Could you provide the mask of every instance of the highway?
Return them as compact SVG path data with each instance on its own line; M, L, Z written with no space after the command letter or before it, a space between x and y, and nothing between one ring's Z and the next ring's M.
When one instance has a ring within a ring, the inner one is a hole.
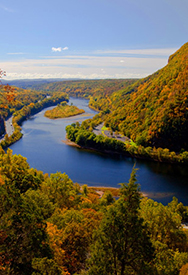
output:
M9 135L7 136L11 136L13 134L14 130L14 128L12 124L12 117L13 119L12 115L8 120L5 121L6 133Z
M13 119L12 115L10 118L5 121L6 135L7 133L9 137L10 136L13 134L14 130L14 128L12 124L12 117ZM4 141L4 136L1 136L0 139L0 143L3 139Z

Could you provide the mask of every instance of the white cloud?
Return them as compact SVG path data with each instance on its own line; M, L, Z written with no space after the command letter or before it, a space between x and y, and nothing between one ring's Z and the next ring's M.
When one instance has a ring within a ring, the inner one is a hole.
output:
M120 63L124 63L124 60L120 60Z
M60 47L57 48L53 47L52 48L52 52L61 52L62 50L62 48Z
M55 48L57 47L52 47L52 52L59 52L63 51L68 50L68 47L63 47L65 48L59 47Z

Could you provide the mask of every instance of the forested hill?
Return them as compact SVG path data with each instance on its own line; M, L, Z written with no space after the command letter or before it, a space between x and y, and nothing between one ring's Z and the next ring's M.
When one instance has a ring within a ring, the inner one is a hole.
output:
M28 87L25 81L25 88L31 88L37 90L57 92L66 92L69 96L84 97L88 98L87 97L96 95L100 95L100 97L104 97L107 95L109 95L118 90L123 90L128 86L134 83L138 80L134 79L109 79L101 80L103 79L99 80L72 80L56 81L48 83L42 83L34 81L32 82L28 82Z
M112 110L106 119L106 125L111 127L113 130L117 130L134 140L138 144L172 149L178 151L183 148L187 150L188 148L188 64L188 43L185 43L179 50L169 57L169 63L162 69L144 79L140 80L129 86L123 91L119 91L112 94L109 98L109 109ZM98 103L96 99L94 101L95 106L100 103L100 97Z

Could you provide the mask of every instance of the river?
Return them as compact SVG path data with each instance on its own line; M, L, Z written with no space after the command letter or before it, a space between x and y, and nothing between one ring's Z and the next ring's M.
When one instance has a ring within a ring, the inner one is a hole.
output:
M79 108L84 109L87 113L69 118L53 120L44 117L44 112L48 109L52 109L53 107L48 108L33 116L22 124L23 138L9 148L13 150L13 154L20 154L26 158L30 166L49 174L59 171L64 172L75 182L82 184L87 184L90 186L102 186L119 187L119 183L128 182L131 171L136 162L137 174L138 183L140 184L142 192L154 199L165 204L171 201L172 197L175 196L186 205L188 205L188 168L177 165L158 163L150 161L137 160L130 158L119 156L110 156L105 154L93 152L69 146L62 142L66 136L65 127L70 124L77 121L82 121L93 116L96 112L88 107L88 100L85 99L71 98L70 101Z

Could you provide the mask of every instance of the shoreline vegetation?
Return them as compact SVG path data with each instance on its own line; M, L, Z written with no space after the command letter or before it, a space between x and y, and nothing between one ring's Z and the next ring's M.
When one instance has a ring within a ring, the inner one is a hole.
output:
M79 147L80 149L93 150L99 152L111 154L117 154L140 159L150 160L158 162L170 163L183 164L188 164L188 152L184 151L179 154L170 150L166 148L159 148L145 147L141 145L137 145L128 141L123 142L114 138L110 138L102 135L97 135L92 131L84 129L83 127L77 124L73 123L73 124L67 126L66 129L67 134L66 138L67 138L66 144L73 146Z
M68 101L68 96L64 93L54 93L54 95L50 96L46 96L45 99L37 101L38 102L33 103L33 102L25 106L19 110L14 111L13 115L12 124L14 128L14 133L10 136L9 137L6 133L4 139L0 144L0 146L4 149L8 148L11 145L22 138L23 134L21 132L21 124L31 116L36 114L41 111L45 108L50 107L62 102L63 101Z
M44 115L46 117L51 119L64 118L74 116L85 113L86 112L82 109L79 109L78 107L71 105L67 105L67 102L65 101L63 101L54 108L51 110L47 110Z
M119 189L118 187L98 186L88 186L88 190L92 193L97 193L99 197L99 198L103 198L102 197L106 192L110 192L114 198L119 198L120 196L121 184L118 185L120 185ZM152 194L152 198L156 198L155 199L167 197L171 195L173 198L174 196L174 194L173 193L165 192L144 192L140 191L140 193L143 198L146 197L150 199Z

